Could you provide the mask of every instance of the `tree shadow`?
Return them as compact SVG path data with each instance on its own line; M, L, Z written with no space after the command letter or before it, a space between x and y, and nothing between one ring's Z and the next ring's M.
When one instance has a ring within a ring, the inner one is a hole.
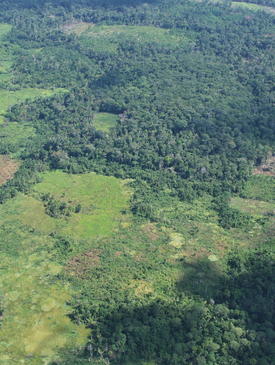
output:
M262 251L256 251L248 255L233 254L228 258L225 271L221 269L217 263L201 259L193 263L184 263L184 274L178 284L178 294L176 298L166 299L149 299L142 304L139 300L135 303L131 302L120 305L116 310L102 316L96 324L86 323L92 330L91 337L85 351L77 354L69 353L63 355L63 360L52 364L70 365L75 364L152 365L190 365L226 364L247 365L257 364L268 365L274 363L275 353L273 344L275 337L274 307L275 289L275 272L274 263L270 254Z

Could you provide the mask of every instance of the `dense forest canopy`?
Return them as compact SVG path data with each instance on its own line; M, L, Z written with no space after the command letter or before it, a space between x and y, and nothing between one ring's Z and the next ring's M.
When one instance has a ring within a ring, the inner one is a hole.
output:
M1 280L0 357L4 364L24 363L34 365L46 364L181 365L268 365L275 362L274 281L275 184L274 51L274 0L254 0L238 8L234 2L170 0L18 0L0 2L0 256L4 266Z

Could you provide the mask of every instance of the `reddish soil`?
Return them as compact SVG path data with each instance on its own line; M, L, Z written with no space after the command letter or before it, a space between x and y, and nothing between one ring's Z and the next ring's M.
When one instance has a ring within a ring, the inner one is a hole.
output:
M13 177L19 166L19 163L16 161L11 159L7 156L3 155L0 155L0 185L2 185Z
M99 266L100 264L100 256L101 250L97 249L93 249L93 250L81 254L72 258L67 265L67 270L73 274L81 278L85 278L85 276L91 267Z
M158 235L157 229L154 224L150 223L149 223L142 226L142 230L150 240L154 241L158 239L159 237L159 233Z

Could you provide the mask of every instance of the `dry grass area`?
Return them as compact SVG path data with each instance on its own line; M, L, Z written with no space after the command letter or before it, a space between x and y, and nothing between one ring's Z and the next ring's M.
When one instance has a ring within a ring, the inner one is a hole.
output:
M16 161L11 159L7 156L3 155L0 155L0 185L2 185L13 177L19 166L19 163Z
M63 24L62 30L64 33L71 34L73 33L79 36L81 34L87 30L88 28L92 26L92 24L91 23L81 22L76 21L74 22L68 23L64 25Z

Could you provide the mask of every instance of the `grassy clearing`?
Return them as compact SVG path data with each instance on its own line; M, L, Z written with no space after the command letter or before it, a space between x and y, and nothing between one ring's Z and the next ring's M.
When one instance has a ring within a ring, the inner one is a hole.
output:
M43 181L34 187L33 196L27 196L22 194L0 206L0 238L1 278L0 291L4 299L4 313L0 330L1 341L0 348L0 362L8 365L16 363L35 365L41 365L55 359L58 350L65 347L74 348L81 346L85 343L88 332L83 326L77 326L70 321L67 315L71 309L65 303L70 299L72 292L65 282L56 279L56 275L61 272L62 266L56 263L52 255L55 251L56 240L51 233L87 240L87 243L77 247L81 252L88 246L92 246L89 240L112 235L124 219L120 211L128 207L129 192L125 186L125 182L111 177L100 176L93 173L82 175L69 175L58 171L41 175ZM81 209L79 213L63 219L52 218L45 213L45 208L39 198L42 193L50 193L57 199L64 202L73 201L81 204ZM88 254L81 255L88 269L99 261L100 250L94 251L90 248ZM78 269L78 261L71 259L71 271ZM139 286L135 289L141 291L143 287Z
M8 32L9 33L12 27L10 24L0 23L0 40L2 40L5 36Z
M82 175L70 175L57 171L42 175L43 182L36 185L34 188L33 196L18 195L16 199L9 201L5 204L5 213L3 216L3 222L8 216L8 220L12 216L21 223L30 227L35 230L45 234L49 234L53 232L78 239L88 239L93 237L106 236L110 235L125 219L120 212L128 207L129 192L124 188L124 182L112 177L108 177L97 175L93 173ZM46 214L44 205L39 198L40 194L45 194L48 193L52 194L56 200L81 205L81 211L78 213L73 213L70 217L66 217L57 219Z
M94 124L95 128L104 132L108 132L110 129L115 127L118 120L118 115L110 113L97 113L95 116L94 120Z
M1 254L1 262L2 266L0 291L4 298L4 312L2 325L0 329L1 342L0 347L0 355L1 363L6 365L18 363L31 365L46 364L55 359L58 349L66 347L78 347L84 345L88 332L84 327L73 324L67 316L69 309L66 304L70 296L69 288L61 284L53 284L55 275L61 270L58 266L50 262L45 253L42 253L43 262L41 262L41 251L39 255L21 256L16 259L10 259Z
M0 149L3 153L6 152L7 146L9 147L9 152L11 151L13 152L9 154L14 158L19 158L21 151L25 148L28 143L29 138L33 137L35 134L35 129L27 123L11 122L13 123L7 123L3 124L0 128Z
M235 2L233 1L231 6L234 7L238 7L246 9L253 11L263 11L269 13L273 15L275 15L275 8L262 5L250 3L244 2Z
M55 89L51 90L34 88L25 88L27 89L23 89L14 91L0 89L0 123L3 122L5 114L12 105L20 103L25 101L29 99L31 100L40 97L49 97L57 93L66 91L63 89Z
M263 215L272 214L273 211L275 215L275 203L267 202L259 200L247 199L236 197L231 200L231 205L232 207L241 211L248 214L260 216Z
M243 192L242 191L242 195L244 198L261 200L269 202L275 202L275 177L271 176L259 175L254 175L247 182Z
M91 48L96 52L101 52L116 53L120 43L128 40L144 44L149 43L157 43L163 46L174 47L181 45L186 44L187 40L184 36L171 30L150 26L129 26L123 25L107 26L103 25L97 26L92 25L87 29L81 33L80 38L84 46Z
M72 22L74 23L69 23L64 25L62 28L62 29L65 33L69 34L73 33L79 36L81 34L87 30L92 26L90 23L84 22Z
M62 201L73 202L81 205L81 212L73 215L65 219L55 220L55 229L61 233L78 239L82 239L100 236L109 236L113 231L123 220L120 212L128 207L129 192L124 188L124 182L113 177L108 177L97 175L93 173L82 175L68 175L61 172L57 171L43 175L43 182L35 186L35 191L39 193L50 193L57 199ZM31 209L24 219L30 219L30 224L35 224L34 218ZM37 204L37 210L41 206ZM48 219L50 228L52 225ZM43 216L42 220L47 218Z

